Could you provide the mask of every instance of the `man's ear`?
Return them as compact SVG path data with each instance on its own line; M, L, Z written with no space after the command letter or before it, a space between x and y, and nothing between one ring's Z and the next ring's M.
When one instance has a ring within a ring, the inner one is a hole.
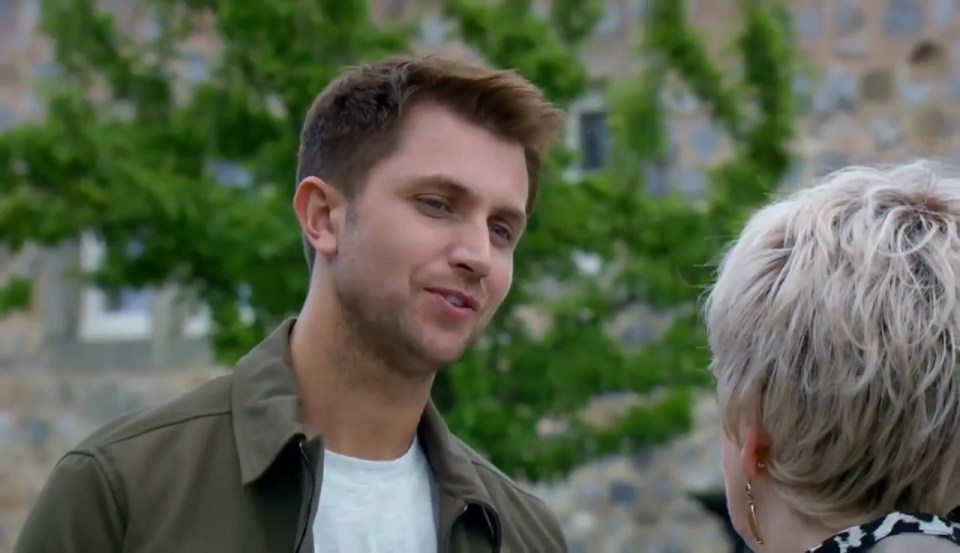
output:
M761 471L769 456L770 452L770 440L761 428L757 424L751 423L743 426L743 443L741 449L741 467L747 479L754 480Z
M343 212L346 206L345 197L339 190L325 181L316 177L311 176L303 179L298 185L294 196L293 205L305 239L313 246L319 256L333 256L337 253L338 239L343 228Z

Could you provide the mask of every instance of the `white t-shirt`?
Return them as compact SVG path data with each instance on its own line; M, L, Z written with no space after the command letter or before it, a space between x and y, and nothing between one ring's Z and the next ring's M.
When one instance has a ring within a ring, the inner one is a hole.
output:
M313 528L315 553L437 553L438 498L437 489L432 470L416 438L407 452L399 458L387 461L374 461L344 456L330 451L324 453L323 472L319 502Z

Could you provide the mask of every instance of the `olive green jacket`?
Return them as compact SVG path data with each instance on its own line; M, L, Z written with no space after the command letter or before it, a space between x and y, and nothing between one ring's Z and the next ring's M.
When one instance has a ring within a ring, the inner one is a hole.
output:
M298 388L291 368L288 337L294 321L289 319L243 358L232 372L209 382L161 407L126 416L102 428L65 455L55 467L25 523L15 545L14 553L312 553L314 549L312 526L322 480L323 455L322 438L307 438L300 424ZM567 549L558 520L539 499L521 489L449 431L432 403L425 411L418 432L440 487L440 518L438 544L440 553L564 553Z

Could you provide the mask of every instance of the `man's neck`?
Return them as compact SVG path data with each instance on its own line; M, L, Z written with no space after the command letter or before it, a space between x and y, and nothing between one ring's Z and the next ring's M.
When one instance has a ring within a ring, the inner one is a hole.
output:
M322 435L325 448L343 455L374 460L397 459L410 448L430 393L433 378L412 381L401 371L392 370L387 364L364 353L355 340L343 335L342 325L329 323L305 308L293 328L291 335L291 356L301 395L301 416L305 429L312 435Z

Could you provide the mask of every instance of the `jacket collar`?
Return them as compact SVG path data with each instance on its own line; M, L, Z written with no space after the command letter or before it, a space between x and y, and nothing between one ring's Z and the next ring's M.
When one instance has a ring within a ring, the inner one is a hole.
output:
M246 485L258 479L273 463L290 442L305 435L300 419L300 404L298 386L293 372L289 344L289 338L295 319L286 320L238 362L234 369L231 405L234 433L240 464L242 483Z
M239 361L235 367L232 394L232 411L235 441L239 457L242 481L244 485L254 482L272 465L283 450L292 442L306 436L300 420L300 397L292 366L289 339L296 318L289 318ZM464 445L451 434L441 415L431 401L427 404L417 432L441 490L447 495L470 502L478 502L492 509L493 501Z
M466 447L452 435L438 410L432 401L428 401L418 429L418 434L426 455L434 471L441 490L451 496L471 502L478 502L492 508L493 503L489 493L478 473L473 461L468 455Z

